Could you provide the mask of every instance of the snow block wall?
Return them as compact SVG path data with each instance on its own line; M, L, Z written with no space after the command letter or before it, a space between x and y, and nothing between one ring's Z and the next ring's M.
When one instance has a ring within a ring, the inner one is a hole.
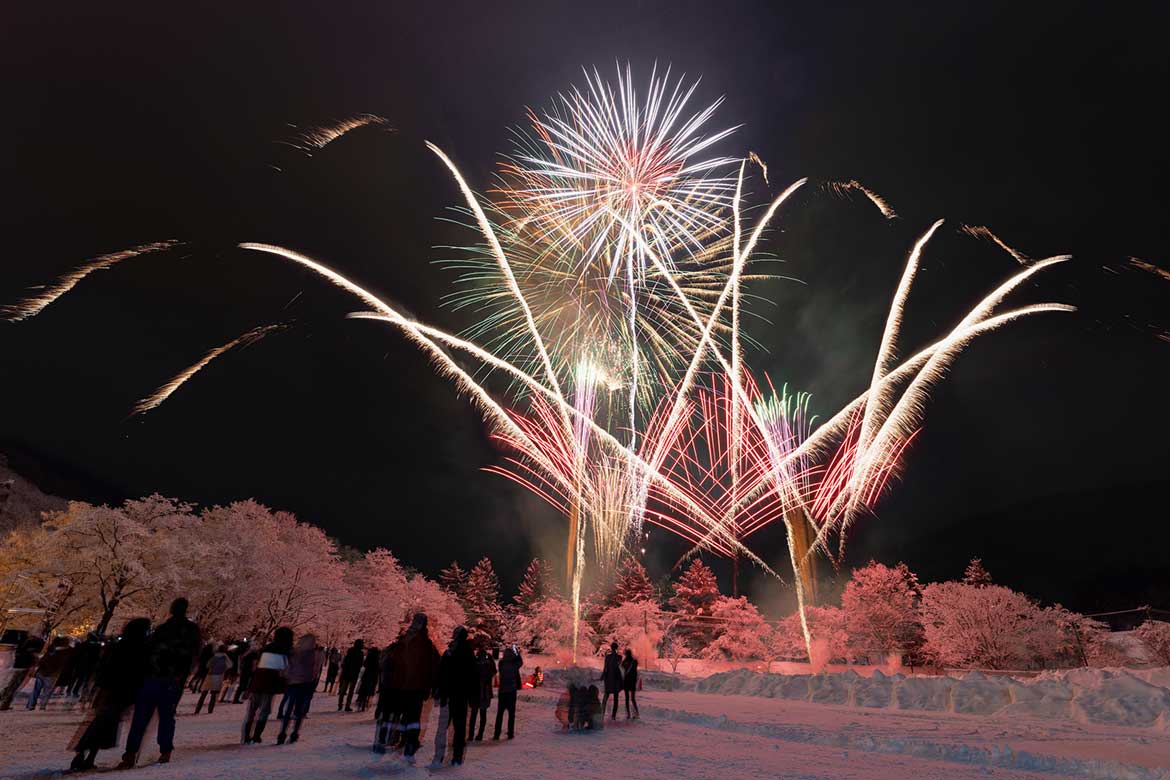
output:
M1012 714L1099 724L1144 727L1170 732L1170 669L1132 670L1086 669L1044 673L1028 680L970 672L958 677L887 675L876 669L870 677L863 677L852 671L815 675L788 675L757 672L745 669L714 674L696 683L697 692L730 695L745 695L869 708L948 712L977 715Z

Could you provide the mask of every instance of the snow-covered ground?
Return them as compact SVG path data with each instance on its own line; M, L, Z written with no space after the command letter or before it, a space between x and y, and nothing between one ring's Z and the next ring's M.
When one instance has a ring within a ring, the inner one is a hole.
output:
M187 694L180 707L174 762L167 766L151 765L157 754L150 731L141 756L147 764L132 774L157 780L291 779L454 776L462 774L484 780L613 776L626 780L661 778L746 778L970 780L1074 777L1170 780L1170 737L1157 730L1001 715L978 716L949 713L878 710L747 696L644 690L640 695L643 717L638 721L618 721L600 733L569 734L559 731L552 716L557 690L547 688L521 693L516 741L473 743L463 768L424 769L431 752L431 731L417 767L406 768L394 757L375 757L369 750L374 728L369 714L337 714L334 699L319 693L299 744L244 746L237 744L242 705L221 705L213 715L190 716L196 697ZM54 778L71 758L64 747L80 716L55 702L47 712L16 710L0 713L0 778ZM117 762L117 750L98 755L100 768ZM265 736L274 737L277 729L271 724Z
M974 715L1032 716L1049 720L1071 719L1083 723L1146 727L1170 734L1170 691L1161 681L1168 670L1085 669L1045 673L1025 679L971 672L958 676L939 675L887 676L877 669L866 678L851 670L827 674L766 674L745 669L715 674L697 682L696 690L704 693L735 694L827 704L849 705L873 709L941 711Z

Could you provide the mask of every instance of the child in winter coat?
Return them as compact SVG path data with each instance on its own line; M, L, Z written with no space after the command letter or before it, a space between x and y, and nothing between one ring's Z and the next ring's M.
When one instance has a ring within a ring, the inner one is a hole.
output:
M559 696L554 714L557 720L561 725L563 729L569 729L575 727L576 707L576 687L573 683L569 683L568 688Z
M588 690L587 713L587 728L599 730L604 728L604 711L601 699L600 691L596 685L591 685Z
M200 694L194 714L199 714L205 700L209 693L211 694L208 710L209 715L213 712L221 690L223 686L226 673L230 665L230 661L227 655L225 646L221 644L216 647L213 653L207 661L206 672L200 685Z

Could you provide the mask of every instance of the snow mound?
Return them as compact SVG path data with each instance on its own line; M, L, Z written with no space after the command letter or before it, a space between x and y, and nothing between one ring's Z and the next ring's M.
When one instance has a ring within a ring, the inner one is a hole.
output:
M948 712L973 715L1021 715L1053 719L1069 719L1083 723L1143 727L1170 732L1170 669L1132 671L1119 669L1082 669L1043 673L1029 680L971 672L961 676L885 675L878 669L868 679L851 670L816 675L764 673L741 669L712 675L697 682L695 690L702 693L753 696L868 708Z

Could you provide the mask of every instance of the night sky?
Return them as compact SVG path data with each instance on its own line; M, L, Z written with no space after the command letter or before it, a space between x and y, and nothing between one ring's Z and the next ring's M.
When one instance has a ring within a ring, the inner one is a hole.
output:
M267 241L299 249L343 271L423 319L456 330L469 322L440 305L454 275L431 263L476 237L441 220L460 195L423 140L447 149L477 189L484 189L523 112L580 79L581 67L629 61L644 78L655 61L703 78L698 100L727 96L715 123L745 125L720 151L762 156L775 189L796 178L860 180L889 200L900 216L888 223L866 202L808 187L782 214L767 246L799 282L772 280L749 291L774 301L756 307L750 333L768 349L748 355L753 371L813 392L813 409L829 415L864 389L907 250L935 218L948 220L928 251L906 322L906 351L939 335L1016 266L1004 252L957 232L962 224L986 225L1031 257L1071 252L1073 266L1044 276L1012 302L1064 301L1082 312L1038 318L977 341L935 393L900 484L854 532L848 563L906 560L925 580L957 577L973 554L1003 583L1081 610L1170 605L1166 495L1170 484L1170 345L1153 334L1170 328L1170 282L1120 267L1131 255L1170 268L1170 164L1164 108L1170 77L1165 35L1170 18L1163 3L902 4L625 2L613 3L287 3L180 10L161 4L21 3L7 9L0 40L4 88L1 304L99 254L162 238L185 241L184 248L96 274L35 320L0 326L0 450L58 480L52 487L91 500L115 500L157 491L206 505L248 497L294 512L356 548L384 545L426 573L490 554L510 589L533 553L559 554L565 522L513 484L479 470L499 459L476 412L394 330L345 318L353 299L277 259L232 249L239 241ZM218 361L151 415L127 420L132 404L205 352L253 326L292 320L292 329ZM396 131L359 130L308 159L279 142L304 127L364 111L387 117ZM656 532L646 561L660 577L687 547ZM771 562L783 559L782 535L769 529L752 545ZM765 603L776 589L753 573L749 591ZM756 178L756 202L770 194Z

